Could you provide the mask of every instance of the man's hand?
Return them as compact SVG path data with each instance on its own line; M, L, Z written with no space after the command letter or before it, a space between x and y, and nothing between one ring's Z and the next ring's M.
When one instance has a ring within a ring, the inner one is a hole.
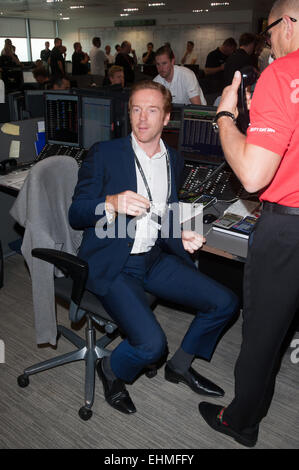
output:
M205 243L206 239L201 235L193 231L185 230L183 231L182 232L182 242L185 250L192 254L200 248L202 247L203 243Z
M146 198L132 191L128 190L121 193L113 195L108 195L106 198L106 203L108 212L112 213L116 212L133 216L139 216L145 213L150 207L150 201Z
M237 118L238 112L237 106L238 100L238 89L240 85L241 81L241 73L238 71L236 71L231 85L225 88L224 88L218 108L217 113L223 111L227 111L233 113Z

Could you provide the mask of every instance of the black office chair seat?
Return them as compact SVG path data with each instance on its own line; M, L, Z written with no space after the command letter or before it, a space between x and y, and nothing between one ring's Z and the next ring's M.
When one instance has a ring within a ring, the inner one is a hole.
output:
M35 249L31 251L33 256L53 264L68 277L57 277L54 282L55 292L55 297L70 304L69 315L71 322L78 323L84 316L86 320L85 340L72 330L57 324L58 339L61 335L76 346L76 350L37 364L25 369L23 374L18 377L18 383L21 388L29 385L29 376L61 365L80 360L84 360L86 365L85 376L85 405L80 408L79 415L83 420L88 420L92 415L91 409L94 399L96 362L104 356L108 356L112 353L106 348L120 333L117 326L102 305L98 297L84 288L88 274L88 266L86 262L73 255L60 251L48 249ZM147 369L146 374L150 379L157 373L155 364ZM95 324L104 329L106 333L97 340ZM151 294L147 293L147 297L150 307L154 305L156 298Z

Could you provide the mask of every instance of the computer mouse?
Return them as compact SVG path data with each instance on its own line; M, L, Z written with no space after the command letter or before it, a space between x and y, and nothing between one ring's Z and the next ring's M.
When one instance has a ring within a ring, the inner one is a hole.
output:
M217 219L217 216L211 213L209 213L204 215L203 216L203 223L206 224L211 224L213 222Z

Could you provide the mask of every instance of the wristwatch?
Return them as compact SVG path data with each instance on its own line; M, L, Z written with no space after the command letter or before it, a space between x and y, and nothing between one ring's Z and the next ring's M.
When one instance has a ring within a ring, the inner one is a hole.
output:
M230 112L226 111L222 111L218 113L217 113L214 118L212 124L214 132L219 132L218 122L217 122L219 118L223 116L227 116L231 118L232 119L234 123L236 123L236 119L234 115Z

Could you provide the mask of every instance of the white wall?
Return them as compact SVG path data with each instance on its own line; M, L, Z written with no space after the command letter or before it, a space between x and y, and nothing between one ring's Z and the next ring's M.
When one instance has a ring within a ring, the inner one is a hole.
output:
M141 59L142 53L146 51L146 42L152 41L156 50L167 41L170 42L175 54L178 63L184 52L187 40L193 40L198 53L200 66L204 67L207 54L221 44L225 38L233 36L237 41L241 33L252 31L252 23L253 13L250 9L245 11L215 12L204 14L181 15L179 18L174 15L162 15L156 18L156 27L138 27L114 28L114 21L120 18L99 18L95 17L88 20L64 21L59 21L59 35L68 49L67 60L71 60L74 42L80 41L84 51L88 52L91 47L91 39L95 36L101 37L103 49L106 44L112 45L112 51L114 55L114 45L128 39L136 50L137 57Z

